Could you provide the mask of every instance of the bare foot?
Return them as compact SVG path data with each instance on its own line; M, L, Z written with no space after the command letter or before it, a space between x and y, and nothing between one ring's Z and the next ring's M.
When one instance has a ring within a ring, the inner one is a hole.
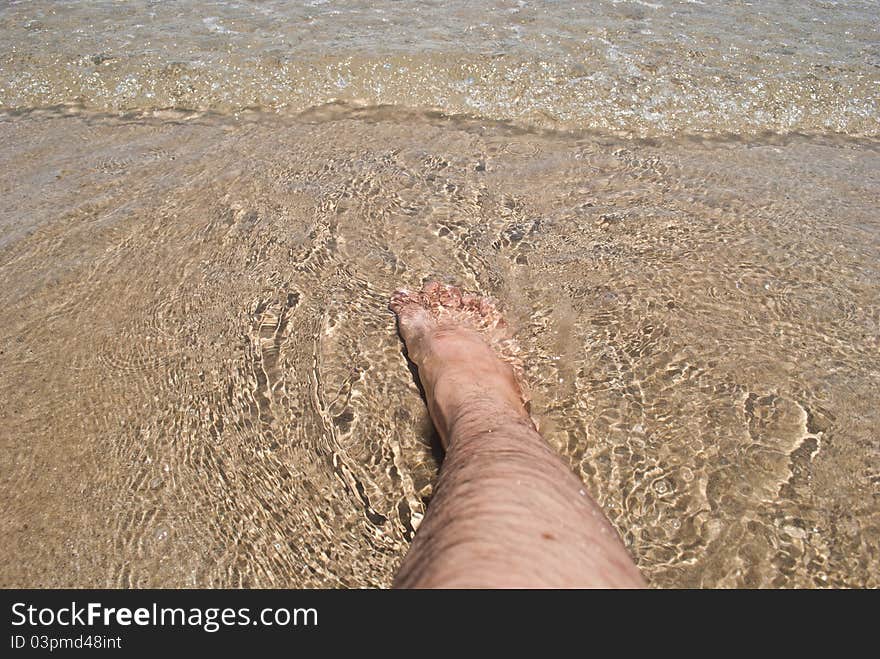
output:
M399 332L406 346L408 356L418 368L419 377L426 391L430 413L445 447L452 426L465 410L482 410L482 416L500 413L511 414L531 422L527 409L528 397L523 381L517 346L493 301L488 298L465 293L456 287L431 282L418 292L399 290L394 293L390 305L397 317ZM470 418L471 422L479 423L479 419Z
M645 583L601 509L587 496L585 486L543 440L529 418L521 384L516 346L494 304L488 299L462 293L460 289L433 282L419 292L397 291L390 302L410 358L417 365L431 416L447 450L436 489L419 530L394 582L397 587L643 587Z

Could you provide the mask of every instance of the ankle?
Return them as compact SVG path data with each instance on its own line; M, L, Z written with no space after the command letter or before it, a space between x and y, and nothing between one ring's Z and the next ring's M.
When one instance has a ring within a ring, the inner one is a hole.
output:
M453 437L457 441L463 438L487 435L502 429L527 428L534 431L534 425L517 392L511 391L507 396L495 391L488 392L480 390L462 391L457 392L460 397L456 400L435 401L436 415L439 419L438 428L442 428L445 443L449 443Z

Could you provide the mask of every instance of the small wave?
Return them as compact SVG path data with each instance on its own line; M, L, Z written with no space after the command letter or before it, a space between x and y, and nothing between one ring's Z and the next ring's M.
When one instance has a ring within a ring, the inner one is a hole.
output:
M80 57L52 61L24 60L14 53L6 55L0 71L0 108L14 108L79 103L88 108L115 112L169 107L230 113L252 108L281 112L297 112L336 101L368 105L396 105L432 108L454 114L469 114L551 128L623 132L645 137L682 133L722 133L755 134L767 131L778 132L836 133L872 137L880 135L875 78L863 73L840 71L821 77L803 70L747 79L742 75L706 76L702 70L630 73L601 66L573 66L560 62L535 62L510 58L460 57L456 56L330 57L301 61L262 57L231 57L211 62L169 62L160 58Z

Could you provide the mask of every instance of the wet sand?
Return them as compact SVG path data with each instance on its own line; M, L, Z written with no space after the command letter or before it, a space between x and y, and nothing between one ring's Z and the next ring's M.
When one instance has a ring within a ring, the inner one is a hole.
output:
M880 382L880 223L880 146L873 137L776 135L628 138L595 132L555 132L435 112L330 104L296 115L142 110L116 115L74 105L0 113L0 493L0 586L200 586L387 587L429 502L438 464L431 428L386 307L392 289L438 276L499 299L517 330L541 428L601 504L654 586L880 586L880 488L877 393Z

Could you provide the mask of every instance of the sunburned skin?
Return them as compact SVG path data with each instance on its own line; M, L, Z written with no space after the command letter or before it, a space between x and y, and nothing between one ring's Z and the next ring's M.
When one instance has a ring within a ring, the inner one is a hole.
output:
M416 365L431 416L446 451L437 487L421 526L395 580L395 587L428 588L519 588L642 587L647 586L616 533L582 483L544 441L527 411L527 393L515 344L498 309L490 299L461 292L459 288L431 282L418 292L397 291L390 300L409 359Z

